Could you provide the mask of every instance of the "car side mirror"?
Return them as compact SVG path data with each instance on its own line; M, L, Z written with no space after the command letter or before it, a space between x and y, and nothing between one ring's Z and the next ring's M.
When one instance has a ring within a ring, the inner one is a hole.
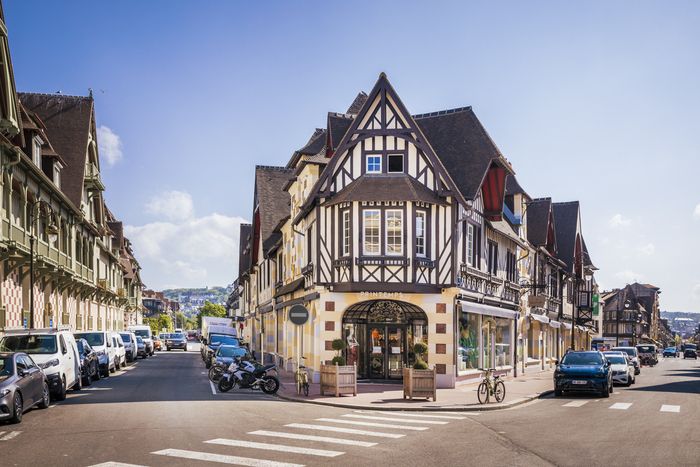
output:
M605 367L610 367L610 362L608 361L605 362Z

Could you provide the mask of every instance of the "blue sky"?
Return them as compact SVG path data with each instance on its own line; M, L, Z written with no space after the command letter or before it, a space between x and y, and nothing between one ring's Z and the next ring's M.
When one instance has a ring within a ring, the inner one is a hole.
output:
M348 2L123 1L119 2L4 0L18 90L83 94L93 88L102 139L103 172L109 206L130 227L147 285L158 288L177 285L218 285L234 280L238 221L249 218L252 205L252 177L255 164L284 164L317 126L324 126L326 111L344 111L359 90L369 90L383 70L412 113L471 105L514 168L522 185L533 197L552 196L556 201L581 200L584 234L604 288L616 287L636 278L662 287L662 307L671 310L700 310L700 249L700 189L696 179L700 168L700 89L696 83L700 74L700 2Z

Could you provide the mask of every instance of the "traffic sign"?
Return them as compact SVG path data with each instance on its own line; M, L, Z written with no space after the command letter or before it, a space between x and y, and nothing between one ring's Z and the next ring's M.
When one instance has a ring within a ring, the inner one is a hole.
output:
M305 324L308 320L309 316L309 312L307 308L300 304L296 304L291 307L289 311L289 318L292 323L296 325L301 325Z

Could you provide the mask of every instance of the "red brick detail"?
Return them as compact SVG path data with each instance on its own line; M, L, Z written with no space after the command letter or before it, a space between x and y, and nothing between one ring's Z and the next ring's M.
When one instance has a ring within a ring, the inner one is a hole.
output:
M446 324L444 323L436 323L436 333L439 334L446 334Z
M436 373L439 374L446 374L446 364L435 364Z
M335 321L325 321L325 330L328 331L335 331Z
M332 347L333 341L331 340L326 340L325 343L325 350L328 351L332 351L333 349L333 345Z
M436 353L439 354L446 354L446 344L438 344L440 343L436 344Z
M325 302L325 311L335 311L335 302L333 301L329 301Z
M436 313L446 313L446 304L444 303L437 303L436 306Z

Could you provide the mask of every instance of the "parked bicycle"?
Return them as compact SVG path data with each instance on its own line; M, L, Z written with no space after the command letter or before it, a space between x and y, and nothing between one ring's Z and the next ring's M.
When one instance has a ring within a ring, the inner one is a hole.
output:
M491 395L495 398L496 402L502 402L505 397L506 391L504 382L501 380L499 375L494 375L495 368L486 369L480 368L478 370L485 372L484 378L478 387L477 392L479 403L484 404L489 402Z
M307 397L309 393L309 378L306 366L304 365L300 365L297 361L296 363L297 367L294 372L295 376L295 381L297 389L297 394L303 393ZM294 362L293 358L289 358L288 360ZM305 360L305 357L301 357L302 360Z

